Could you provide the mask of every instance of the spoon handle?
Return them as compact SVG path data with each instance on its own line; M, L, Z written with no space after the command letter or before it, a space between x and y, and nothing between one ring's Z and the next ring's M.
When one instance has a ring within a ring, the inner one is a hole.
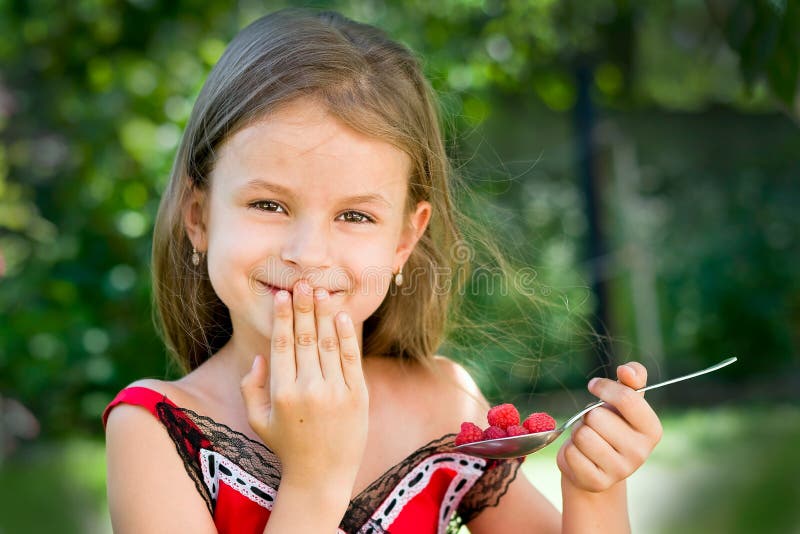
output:
M686 375L644 387L636 390L638 392L642 392L654 389L709 373L731 364L737 361L737 357L731 357L705 369ZM571 418L563 425L562 430L566 429L572 425L586 413L604 404L606 401L598 401L586 407Z

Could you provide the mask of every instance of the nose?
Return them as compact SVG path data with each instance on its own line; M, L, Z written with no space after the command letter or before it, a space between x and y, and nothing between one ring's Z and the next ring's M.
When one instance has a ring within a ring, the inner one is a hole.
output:
M293 264L303 273L308 269L328 268L331 264L329 226L326 221L315 220L308 218L304 220L299 220L292 225L292 229L287 234L281 252L281 258L284 262Z

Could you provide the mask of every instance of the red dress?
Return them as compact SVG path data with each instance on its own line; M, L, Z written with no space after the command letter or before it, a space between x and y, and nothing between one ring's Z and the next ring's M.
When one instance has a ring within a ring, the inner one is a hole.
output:
M338 529L341 534L452 534L487 507L496 505L517 473L520 460L487 460L451 451L455 434L450 434L422 446L386 472L351 501ZM121 391L105 410L103 417L104 425L111 410L121 402L145 407L165 426L188 473L206 503L219 533L262 533L265 526L280 484L280 463L278 457L266 446L209 418L177 406L161 393L142 387L130 387Z

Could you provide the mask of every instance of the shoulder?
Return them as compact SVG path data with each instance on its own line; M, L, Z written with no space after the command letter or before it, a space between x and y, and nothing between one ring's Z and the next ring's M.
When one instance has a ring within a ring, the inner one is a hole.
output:
M461 422L468 421L483 425L489 405L472 376L463 366L445 356L435 355L424 365L418 362L404 362L396 358L386 357L370 357L364 359L364 368L370 395L371 411L418 423L420 427L407 428L407 436L412 440L426 441L459 431ZM411 413L425 415L411 417Z
M447 379L454 385L464 390L466 393L474 395L482 395L474 379L468 371L460 364L445 356L439 355L434 355L433 360L434 364L441 377Z
M136 449L133 445L145 440L157 442L169 439L161 424L153 413L149 413L147 402L131 401L126 400L113 407L108 413L106 425L106 442L110 462L113 458L110 452L132 452ZM145 388L163 395L176 404L181 397L180 390L172 386L167 382L154 379L142 379L129 384L123 391L139 387Z
M539 525L542 532L559 532L560 518L556 509L530 482L525 475L515 475L498 496L495 487L486 490L494 503L484 508L467 526L473 534L501 532L518 532L529 530L531 525ZM481 427L486 427L486 415L490 407L474 379L463 366L446 357L437 355L433 358L437 369L436 387L441 393L443 401L454 408L452 416L444 418L445 424L449 424L452 432L458 432L461 422L472 422Z
M192 390L178 381L169 381L150 378L143 378L135 381L128 385L127 388L138 387L143 387L155 391L164 395L177 405L181 406L187 403L191 404L195 399L196 395Z
M142 407L152 401L152 397L138 395L129 391L141 388L148 390L164 397L178 407L191 409L195 411L201 411L208 403L202 394L200 389L193 386L193 382L187 381L187 377L174 381L161 380L153 378L145 378L134 381L120 391L120 393L127 392L128 396L123 396L120 403L115 405L109 412L109 417L123 407L138 404ZM138 399L147 399L144 403L137 402Z
M108 412L106 427L107 448L128 452L131 444L141 443L141 439L165 443L169 438L161 423L154 414L150 412L149 402L140 402L132 400L124 400ZM173 382L147 378L135 381L128 385L123 391L135 388L144 388L164 396L170 401L178 406L183 406L191 396L186 390Z
M138 388L143 388L158 395L142 395L134 393L121 398L119 403L110 405L106 414L106 436L120 432L130 433L132 427L144 430L149 429L158 429L162 426L155 414L155 404L161 401L160 397L164 397L175 406L192 409L198 406L198 398L195 392L178 382L146 378L132 382L124 388L121 393Z
M110 467L118 460L125 464L142 455L145 450L148 461L162 461L161 452L166 457L174 456L175 448L166 429L153 411L153 399L129 397L108 411L105 429L106 437L107 459ZM144 388L164 396L170 401L181 407L190 396L184 389L172 382L148 378L135 381L128 385L123 391L135 388Z
M469 371L460 364L444 356L436 355L433 359L440 373L437 385L446 399L454 402L454 406L458 406L462 422L469 421L481 424L486 417L486 413L489 409L489 404Z
M173 441L159 420L142 407L129 404L120 404L109 413L106 428L107 486L110 512L115 532L151 532L181 530L191 523L193 532L214 532L206 504L189 477ZM167 382L151 379L135 381L127 387L144 387L162 393L175 402L182 398L180 389Z
M442 411L443 423L453 432L458 432L461 423L469 421L479 425L484 425L486 414L490 406L473 377L464 366L445 356L435 355L433 359L433 368L425 382L431 400L447 408Z

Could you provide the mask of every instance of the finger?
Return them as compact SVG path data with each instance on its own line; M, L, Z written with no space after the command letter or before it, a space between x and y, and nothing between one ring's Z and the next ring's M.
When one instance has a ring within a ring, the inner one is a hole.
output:
M332 305L329 294L325 289L317 288L314 293L316 322L318 337L318 345L320 364L323 378L327 381L339 383L344 383L341 364L339 339L333 322Z
M558 451L556 461L557 459L557 465L561 471L573 484L577 485L577 482L574 477L575 474L566 459L566 452L568 448L573 447L570 437L567 439Z
M270 345L270 360L269 365L271 390L274 391L277 385L294 383L297 375L297 369L294 350L293 311L291 301L291 296L288 291L282 290L275 294L273 301L273 324Z
M253 364L249 372L241 379L240 388L246 409L249 425L255 429L265 424L267 415L269 410L268 397L266 389L267 385L267 364L262 356L258 355L254 358Z
M317 338L316 323L314 313L314 305L311 286L304 280L300 280L294 287L293 297L295 349L297 365L297 374L298 380L306 379L321 378L319 355L317 345Z
M648 434L655 432L654 423L658 423L658 419L651 407L644 399L642 394L635 391L629 387L612 380L600 378L596 378L589 382L589 391L599 398L615 408L624 419L637 431Z
M639 389L644 387L647 382L647 370L643 365L637 362L630 362L617 367L617 376L620 382L634 389Z
M340 358L342 371L345 382L351 390L357 390L364 387L364 379L361 358L361 353L353 323L351 318L347 313L342 311L336 315L336 326L339 337L340 349Z
M604 406L587 413L582 420L582 424L592 428L594 430L620 454L625 454L630 448L629 444L632 434L638 436L638 432L634 429L615 411L607 408Z
M623 458L632 466L640 466L652 450L657 440L639 433L632 428L618 415L606 409L599 408L586 415L583 421L586 426L591 428L596 432Z
M625 476L624 467L624 460L620 454L594 429L590 426L585 424L580 424L572 432L571 438L576 447L599 469L608 475L615 478L622 478Z
M590 491L599 491L603 489L606 476L604 472L593 462L582 453L572 441L570 446L566 446L564 452L564 459L572 474L571 480L576 484Z

